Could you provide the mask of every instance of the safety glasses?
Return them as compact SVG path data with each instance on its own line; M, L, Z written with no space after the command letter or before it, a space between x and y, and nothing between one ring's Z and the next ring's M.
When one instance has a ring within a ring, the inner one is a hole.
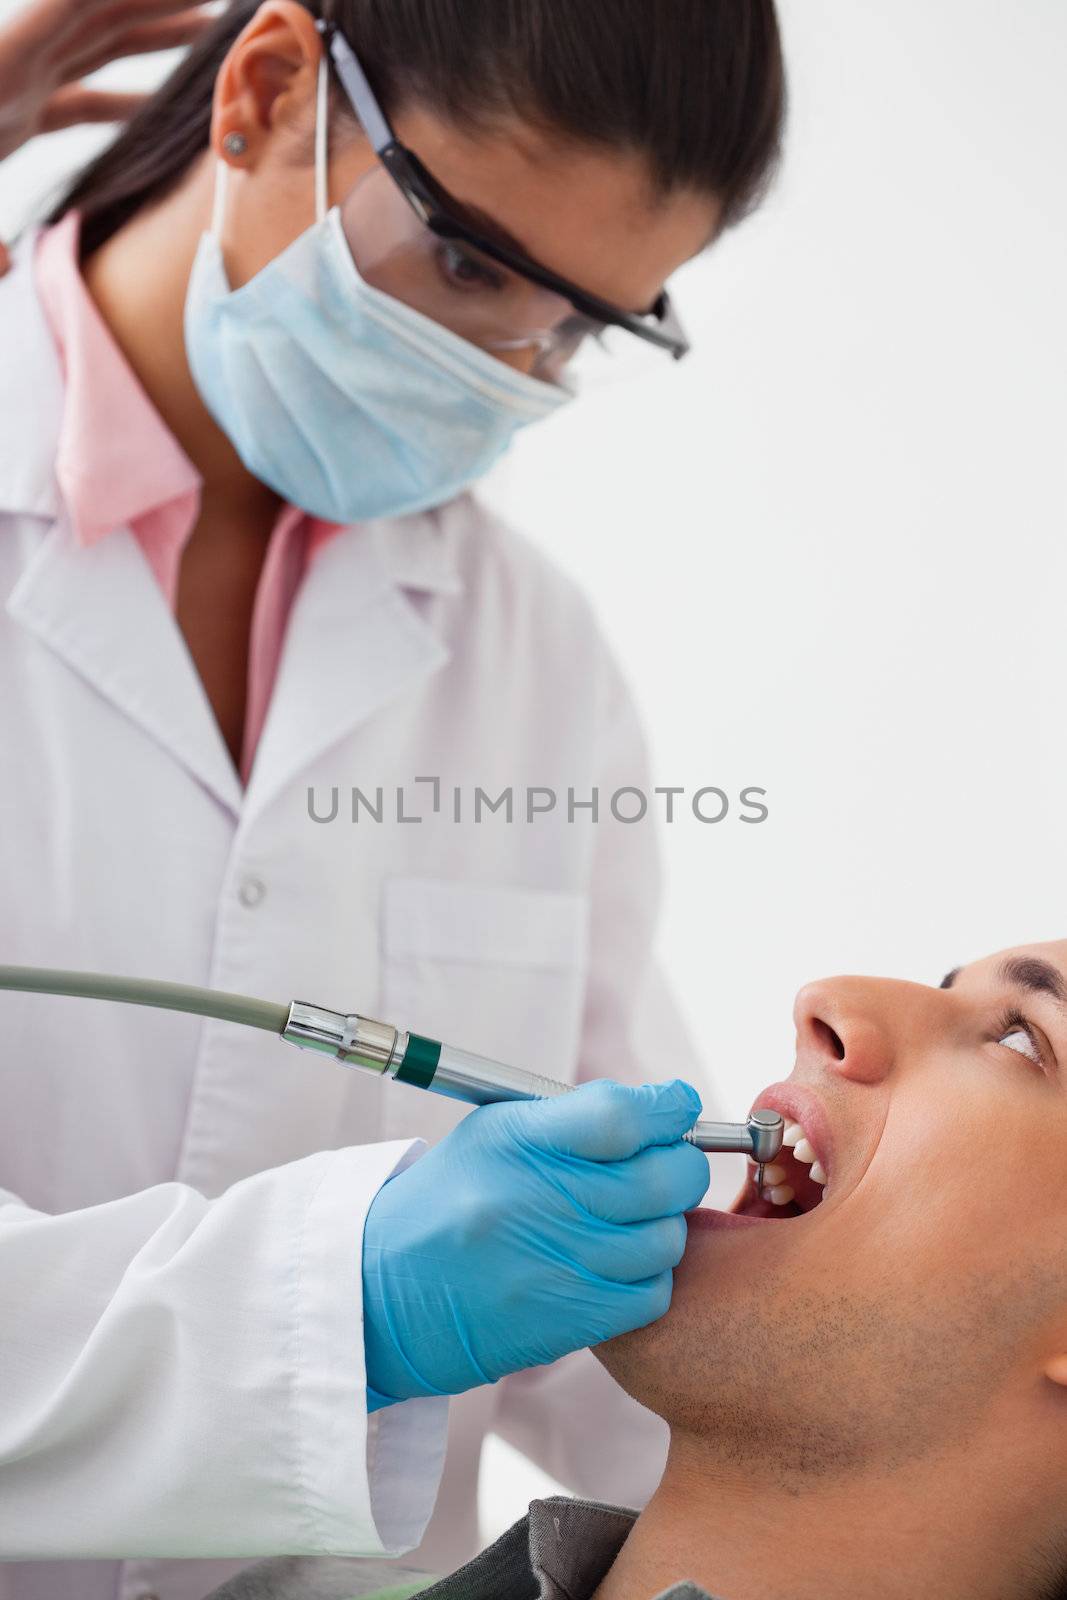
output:
M346 37L335 24L323 20L317 23L339 81L380 163L357 184L340 209L343 228L358 269L367 281L481 347L493 351L535 348L534 374L551 382L561 382L569 362L589 340L608 350L630 334L680 360L690 348L665 289L647 314L634 314L594 296L470 222L463 205L446 191L411 150L400 143L384 114Z

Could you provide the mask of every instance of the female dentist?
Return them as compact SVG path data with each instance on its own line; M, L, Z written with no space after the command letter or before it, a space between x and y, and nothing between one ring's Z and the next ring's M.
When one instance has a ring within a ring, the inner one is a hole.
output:
M611 796L649 786L641 733L624 683L580 592L466 492L521 428L555 412L590 334L676 356L686 348L663 287L672 272L752 207L775 161L782 113L782 68L772 0L612 0L335 0L324 17L294 0L238 0L195 45L173 77L76 183L0 284L0 556L6 959L141 974L358 1009L560 1077L614 1079L548 1104L459 1112L410 1088L378 1085L225 1024L71 1000L5 994L0 1163L0 1600L201 1595L257 1553L394 1553L420 1540L445 1451L445 1396L457 1394L433 1562L472 1545L477 1449L492 1427L576 1487L631 1498L624 1462L655 1451L637 1414L599 1385L586 1358L555 1359L662 1313L707 1162L679 1138L698 1112L695 1093L669 1077L690 1055L650 955L659 881L653 839Z

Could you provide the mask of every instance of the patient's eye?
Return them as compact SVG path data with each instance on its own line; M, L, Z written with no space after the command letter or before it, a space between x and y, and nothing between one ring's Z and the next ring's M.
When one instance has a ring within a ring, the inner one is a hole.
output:
M1000 1025L996 1042L1025 1056L1039 1066L1043 1066L1043 1058L1039 1047L1029 1026L1021 1016L1013 1015L1004 1019Z

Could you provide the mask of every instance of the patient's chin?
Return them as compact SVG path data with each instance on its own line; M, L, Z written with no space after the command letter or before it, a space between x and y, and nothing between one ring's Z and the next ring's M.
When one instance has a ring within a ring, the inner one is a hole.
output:
M666 1316L649 1325L604 1341L592 1348L592 1353L610 1375L630 1397L646 1407L662 1415L656 1402L663 1398L658 1376L661 1363L670 1361L670 1327L671 1315L669 1311Z
M675 1328L670 1312L658 1322L601 1343L592 1352L628 1395L668 1423L675 1443L682 1437L696 1442L708 1462L716 1462L725 1473L742 1475L747 1483L761 1482L793 1495L814 1477L860 1471L873 1441L849 1438L850 1428L838 1435L833 1416L820 1418L811 1408L800 1406L795 1420L782 1405L770 1345L757 1340L730 1350L711 1336L706 1347L693 1339L693 1328ZM735 1326L734 1337L744 1339L744 1330Z
M952 1450L970 1449L991 1403L1011 1380L1019 1332L1019 1306L1027 1305L1025 1284L968 1282L952 1295L944 1282L901 1290L898 1278L841 1282L838 1275L783 1275L768 1293L757 1277L725 1272L679 1269L670 1311L654 1323L597 1345L593 1352L626 1393L667 1422L674 1436L697 1440L709 1463L791 1494L863 1475L881 1477ZM976 1305L982 1305L988 1315L975 1319Z

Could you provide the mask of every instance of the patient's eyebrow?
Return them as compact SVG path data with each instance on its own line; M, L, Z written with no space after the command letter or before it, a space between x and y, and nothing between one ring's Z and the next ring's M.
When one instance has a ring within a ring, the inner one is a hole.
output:
M1034 993L1043 993L1052 997L1062 1009L1067 1010L1067 984L1057 967L1042 959L1022 956L1009 958L1000 965L999 975L1003 981Z
M1067 981L1054 965L1040 958L1019 956L1007 958L998 969L998 977L1004 982L1031 992L1048 994L1063 1008L1067 1011ZM939 986L943 990L951 989L963 968L957 965L943 977Z

